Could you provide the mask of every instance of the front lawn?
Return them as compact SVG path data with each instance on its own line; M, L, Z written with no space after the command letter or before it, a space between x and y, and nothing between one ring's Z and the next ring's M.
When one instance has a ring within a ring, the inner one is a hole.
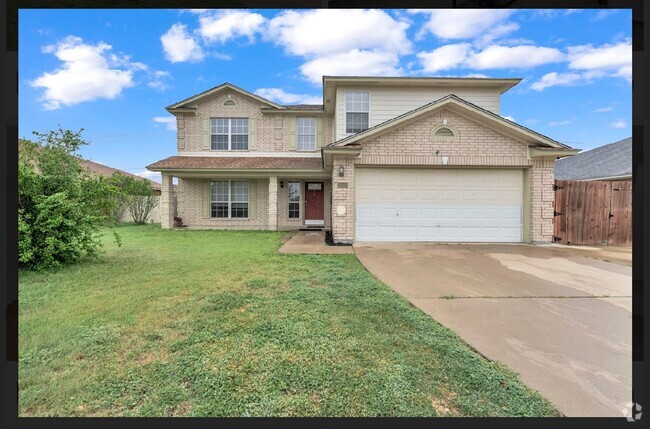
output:
M451 331L431 319L369 274L353 255L278 255L283 232L162 230L158 225L119 227L123 247L118 247L109 231L105 230L103 259L45 273L21 272L19 288L19 412L21 416L558 416L550 403L522 385L514 374L476 354Z

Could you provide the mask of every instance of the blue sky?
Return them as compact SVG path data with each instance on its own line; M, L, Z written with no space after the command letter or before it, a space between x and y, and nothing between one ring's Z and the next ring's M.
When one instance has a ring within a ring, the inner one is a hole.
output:
M61 126L65 129L85 128L84 137L91 143L80 152L87 159L158 180L157 176L145 170L146 165L176 153L174 119L163 107L227 81L283 104L321 102L321 75L446 76L518 77L525 80L502 96L501 114L539 132L580 149L588 149L631 136L631 10L617 10L203 10L112 10L19 10L19 137L32 138L32 130L45 131Z

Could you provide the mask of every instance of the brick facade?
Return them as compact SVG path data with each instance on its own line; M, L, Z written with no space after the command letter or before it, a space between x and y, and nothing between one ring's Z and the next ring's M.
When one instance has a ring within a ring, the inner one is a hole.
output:
M555 159L537 159L533 161L531 169L531 211L530 238L533 243L548 243L552 241L553 233L554 197L554 173Z
M296 230L304 227L305 205L304 206L305 186L305 182L324 182L324 214L325 228L329 229L331 225L330 217L331 183L329 180L316 179L302 180L291 178L278 178L284 182L284 188L278 188L278 230ZM288 185L289 181L298 181L300 184L301 194L300 209L300 216L297 220L289 218L289 203L288 199L289 195Z
M531 242L551 242L553 232L553 179L554 159L530 159L527 144L465 117L454 110L445 108L427 115L381 136L362 142L362 153L356 158L334 156L331 179L313 179L324 182L325 214L325 226L332 229L335 242L352 242L355 238L355 165L470 167L479 166L518 168L526 170L527 184L525 204L529 204L524 211L527 215L525 237ZM242 220L207 219L202 212L203 202L202 185L207 179L180 178L178 193L178 214L189 227L209 227L235 229L270 229L289 230L304 227L304 179L289 178L279 175L272 178L274 182L269 186L269 178L250 179L256 188L256 214L254 218ZM289 152L290 118L297 116L310 116L308 110L303 114L262 113L260 109L266 105L232 90L226 90L197 104L197 114L177 114L178 143L178 155L200 152L219 154L202 148L202 119L212 117L248 117L256 120L257 140L255 152ZM301 214L299 219L288 219L288 184L289 180L301 180ZM163 174L163 191L161 199L162 227L171 227L171 204L165 198L167 180ZM324 145L332 141L334 116L321 116ZM453 129L454 137L435 137L434 132L443 125ZM339 176L339 165L345 168L344 176ZM236 104L229 106L223 104L230 99ZM283 189L278 185L281 180L285 183Z
M204 217L203 212L203 184L211 179L194 179L184 178L179 180L178 197L178 216L182 218L183 224L192 227L212 227L226 229L268 229L268 201L269 183L268 179L253 179L249 180L249 196L251 193L250 188L255 185L256 203L256 214L254 218L244 219L230 219L208 218ZM235 179L238 180L247 180L245 179Z
M354 219L355 214L354 165L371 165L465 167L484 166L528 169L530 174L530 215L528 236L530 241L540 243L552 241L553 227L553 209L554 193L552 188L555 159L530 159L528 155L528 145L491 129L449 110L444 109L417 120L393 131L362 143L362 153L356 158L334 158L332 179L333 187L332 192L333 198L332 219L334 240L340 242L354 242ZM443 125L443 119L455 134L454 138L440 138L433 135L434 131ZM338 177L338 168L342 164L345 169L345 177ZM339 206L345 207L345 214L336 214ZM346 188L339 188L338 182L347 183Z
M164 174L162 176L162 181L160 201L160 210L161 228L170 228L173 224L174 209L173 204L173 197L174 193L172 176Z
M370 165L447 165L470 166L529 166L527 145L468 119L447 109L443 109L388 133L363 143L363 151L355 163ZM434 131L443 125L443 120L456 134L456 138L442 138L433 136ZM447 157L447 164L444 164L443 157Z
M355 159L351 158L339 158L335 157L333 160L332 181L332 231L334 241L342 243L351 243L354 239L355 201L355 190L354 186L355 170ZM344 176L339 176L339 167L343 166L344 172Z
M182 156L184 152L211 152L202 149L202 122L203 118L226 117L237 117L255 119L257 123L257 152L287 152L291 151L289 146L290 118L299 116L320 118L323 122L323 144L331 143L332 139L332 116L312 115L307 111L303 114L284 114L262 113L261 108L269 106L242 95L235 91L227 90L212 98L204 100L197 105L197 114L177 114L177 130L178 154ZM228 100L234 101L236 105L223 105Z

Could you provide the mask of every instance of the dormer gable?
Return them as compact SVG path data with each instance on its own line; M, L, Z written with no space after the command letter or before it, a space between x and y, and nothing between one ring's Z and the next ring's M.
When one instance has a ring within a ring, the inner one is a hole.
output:
M237 86L227 82L195 95L166 107L166 110L173 114L180 113L196 113L196 108L198 104L208 99L218 96L227 91L234 91L240 95L262 104L267 108L282 110L286 110L287 108L263 97L245 90ZM224 105L228 106L228 100L225 100ZM233 103L230 105L236 105L236 101L230 100Z

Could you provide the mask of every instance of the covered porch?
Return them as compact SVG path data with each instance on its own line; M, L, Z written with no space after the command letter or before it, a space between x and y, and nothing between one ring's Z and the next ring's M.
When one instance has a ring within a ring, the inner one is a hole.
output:
M160 204L162 228L174 228L174 217L181 218L183 227L196 228L270 230L296 230L309 228L330 230L331 226L331 179L324 171L270 171L241 172L228 170L192 172L186 171L162 172L162 184ZM178 178L176 211L173 202L173 179Z

